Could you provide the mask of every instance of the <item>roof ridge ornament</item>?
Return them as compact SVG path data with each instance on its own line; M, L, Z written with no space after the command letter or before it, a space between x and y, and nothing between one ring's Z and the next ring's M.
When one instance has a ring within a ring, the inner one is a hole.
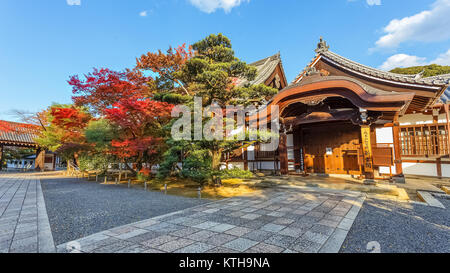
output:
M328 51L330 47L327 43L323 38L321 35L320 39L319 44L318 42L317 49L314 51L318 54L324 53L324 52Z
M414 79L417 80L422 79L425 72L425 69L422 70L422 71L415 75Z
M309 76L320 75L320 71L319 71L313 66L308 67L305 71L305 76Z

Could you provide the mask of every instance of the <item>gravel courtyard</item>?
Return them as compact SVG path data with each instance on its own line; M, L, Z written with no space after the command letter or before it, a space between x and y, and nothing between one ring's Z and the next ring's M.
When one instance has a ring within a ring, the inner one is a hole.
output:
M380 248L380 253L450 253L450 199L438 199L447 209L441 209L415 203L391 201L360 193L316 188L293 187L268 190L257 196L242 196L217 202L166 195L156 192L146 192L142 189L128 189L124 186L108 185L59 176L48 176L40 174L0 174L0 252L53 252L55 244L60 252L67 250L65 243L76 240L85 252L298 252L321 252L368 253L368 243Z
M244 252L255 253L314 253L318 252L333 253L338 252L364 201L365 197L359 193L302 188L294 189L268 190L257 196L251 195L231 198L185 210L176 213L154 218L104 231L66 244L58 245L58 252L76 251L88 253L165 253L240 253Z
M402 203L371 198L369 196L366 200L348 235L342 247L340 252L349 253L367 253L367 243L374 241L378 242L381 248L381 253L450 253L450 200L442 199L438 199L447 209L436 208L419 204Z
M157 192L146 192L142 189L126 189L126 186L104 185L98 183L63 177L43 178L41 183L54 240L56 245L80 238L115 227L136 222L209 202L210 201L167 195Z

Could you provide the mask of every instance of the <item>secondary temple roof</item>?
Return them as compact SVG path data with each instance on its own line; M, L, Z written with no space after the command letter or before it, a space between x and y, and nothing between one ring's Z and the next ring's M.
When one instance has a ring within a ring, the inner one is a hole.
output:
M0 144L5 145L10 145L14 146L14 145L37 146L34 140L37 136L37 129L35 126L27 124L12 122L4 121L0 121Z
M248 65L253 66L257 68L257 74L256 78L252 81L244 80L239 81L238 85L243 86L247 84L264 84L273 74L276 70L279 65L280 67L282 75L278 76L285 78L284 71L282 66L282 62L281 58L280 53L276 54ZM285 80L280 78L279 80Z

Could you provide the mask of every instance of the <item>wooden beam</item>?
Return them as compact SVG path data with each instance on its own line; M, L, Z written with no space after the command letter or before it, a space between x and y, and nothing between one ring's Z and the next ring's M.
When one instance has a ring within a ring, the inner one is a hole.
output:
M368 179L374 179L373 158L372 152L371 135L371 129L369 125L362 125L361 128L361 136L363 152L363 156L364 172L367 180Z
M448 150L450 155L450 116L449 105L445 103L444 108L446 116L446 120L447 134L447 152Z
M437 158L436 161L437 175L439 179L442 179L442 162L441 158Z
M402 159L401 151L400 136L400 129L399 116L395 115L394 119L393 128L393 133L394 149L395 159L396 175L399 176L403 176Z
M0 145L0 170L2 170L3 164L3 145Z
M294 156L295 168L296 172L301 172L301 158L302 142L302 129L299 127L295 128L293 133L294 147Z
M287 135L283 133L281 134L280 135L279 151L280 165L280 171L282 175L286 175L289 174L289 164L287 152Z
M245 151L243 151L244 159L244 170L248 171L249 170L248 165L248 152L247 148L242 149Z

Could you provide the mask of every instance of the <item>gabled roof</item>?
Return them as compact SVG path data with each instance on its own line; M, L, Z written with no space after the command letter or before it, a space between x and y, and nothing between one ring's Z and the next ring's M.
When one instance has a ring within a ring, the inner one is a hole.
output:
M29 124L20 123L5 121L0 121L0 144L9 145L28 145L35 146L36 144L34 140L38 135L39 128L37 126Z
M256 67L257 71L257 75L255 79L253 81L243 80L238 83L239 86L243 86L249 84L253 85L254 84L264 84L266 80L270 77L275 70L278 65L282 65L282 63L280 53L278 53L274 55L263 59L253 63L251 63L248 65Z
M437 89L450 84L450 74L423 78L420 74L414 75L407 75L388 72L367 66L353 61L341 56L329 50L328 44L321 38L321 39L316 50L316 56L312 61L296 78L293 83L294 84L300 82L305 74L306 70L310 67L315 65L321 58L350 72L378 80L387 81L393 83L411 86L418 85L422 87L434 88Z

